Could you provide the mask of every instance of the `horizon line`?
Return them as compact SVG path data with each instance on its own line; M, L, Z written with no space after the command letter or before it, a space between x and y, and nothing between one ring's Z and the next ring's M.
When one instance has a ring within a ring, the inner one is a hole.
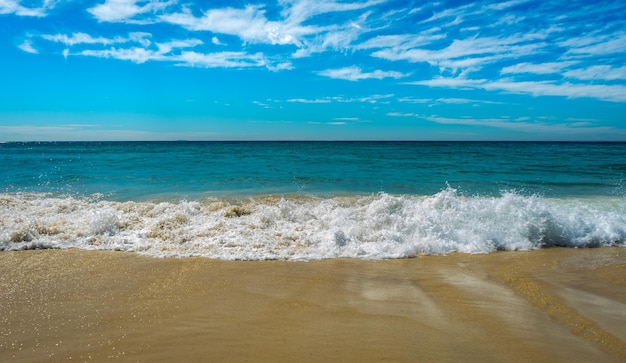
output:
M413 142L417 143L421 142L426 143L462 142L466 143L477 142L512 143L626 143L626 140L523 140L501 139L493 139L475 140L469 139L465 140L443 139L432 140L422 139L424 140L416 139L233 139L211 140L159 140L157 139L153 140L27 140L10 140L0 141L0 144L17 143L122 143L126 142L131 143L145 143L209 143L213 142L217 143L222 142L238 143L255 142L259 143L264 142L330 142L379 142L383 143L388 142Z

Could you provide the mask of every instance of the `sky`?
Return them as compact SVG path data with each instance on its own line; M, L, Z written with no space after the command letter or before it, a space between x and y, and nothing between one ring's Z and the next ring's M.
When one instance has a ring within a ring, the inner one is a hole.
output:
M625 1L533 0L478 1L306 0L251 1L125 0L0 0L0 141L139 140L485 140L626 141L626 5Z

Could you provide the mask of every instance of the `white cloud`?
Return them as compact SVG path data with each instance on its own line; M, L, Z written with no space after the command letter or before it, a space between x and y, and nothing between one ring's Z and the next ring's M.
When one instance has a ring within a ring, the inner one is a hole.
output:
M202 53L190 51L184 51L179 56L171 57L171 60L177 60L179 65L207 68L238 68L263 67L269 65L262 53L249 54L244 52L228 52Z
M420 115L413 113L409 113L393 112L389 112L385 115L392 117L422 117L422 115Z
M477 11L474 4L470 3L456 8L450 8L439 11L435 11L433 15L429 18L423 22L433 22L441 19L445 19L454 18L455 23L462 17L471 14L471 12L467 12L467 10ZM433 4L436 6L437 4Z
M150 1L132 0L105 0L105 2L88 9L87 11L93 15L99 22L145 22L145 19L140 21L132 19L138 15L163 9L177 1L162 1L154 0ZM138 5L138 3L146 3L142 6Z
M92 44L107 45L134 42L138 43L145 47L149 46L152 42L148 39L151 37L151 33L139 32L132 32L126 37L116 37L112 38L100 37L93 37L87 33L78 32L70 35L64 34L46 35L42 35L42 38L53 42L62 43L68 46L71 46L83 44Z
M392 61L407 61L415 63L423 62L447 70L457 71L467 69L474 71L501 60L522 57L532 53L541 48L542 44L528 41L537 35L528 34L524 35L516 34L506 37L476 37L464 39L455 39L446 47L441 49L409 48L398 45L372 52L372 56Z
M626 48L626 32L622 32L617 34L606 35L602 34L595 37L580 39L581 43L577 43L578 39L573 39L561 45L564 45L568 44L573 46L568 51L569 54L578 55L605 55L617 53L623 53ZM584 44L588 42L591 44Z
M626 32L614 22L594 26L592 20L623 9L623 5L586 5L580 8L564 3L563 16L550 18L554 7L536 1L533 13L514 9L528 0L507 0L497 3L474 2L451 7L445 2L425 4L417 10L389 4L384 0L279 0L271 5L232 3L218 5L208 2L193 5L175 0L98 0L88 11L97 21L134 23L131 30L148 30L155 33L135 32L120 37L90 35L77 29L73 33L29 36L18 48L34 54L48 48L40 46L41 38L56 43L57 53L116 59L140 63L151 61L170 62L179 66L244 68L262 67L272 71L290 70L306 61L297 59L324 52L322 62L315 62L312 72L325 77L352 81L412 77L415 84L456 89L477 89L544 96L587 97L624 103L626 70L622 60L626 43ZM0 14L42 16L60 0L0 0ZM398 102L443 104L485 103L481 101L450 97L431 100L405 97ZM172 39L159 30L173 26L175 35L186 30L203 32L195 39ZM354 60L355 66L340 68L333 57L324 57L333 50ZM398 69L384 61L419 63L410 74L383 69ZM373 99L367 101L346 97L331 97L311 101L334 102L386 102ZM359 64L364 55L375 58L376 66L371 66L371 58ZM231 50L227 52L209 52L209 50ZM558 82L555 75L563 76ZM233 40L236 36L242 44Z
M254 100L256 101L252 101L252 103L256 105L266 109L270 109L273 108L272 106L267 103L262 102L258 101Z
M172 62L180 66L185 66L205 68L238 68L261 67L267 66L268 62L261 53L250 54L243 52L227 52L205 53L190 51L183 51L178 54L170 54L171 51L177 47L192 47L194 43L187 43L175 44L175 42L160 44L159 50L152 50L138 47L124 48L115 48L99 50L83 50L74 55L90 56L94 57L107 58L129 61L140 64L149 61L163 61Z
M535 122L512 120L506 117L498 118L474 118L470 117L464 118L451 118L436 116L426 116L424 118L432 122L443 124L478 126L506 129L524 132L551 135L556 135L560 134L589 136L591 134L605 134L621 132L612 127L604 126L594 126L587 124L583 125L577 122L563 122L557 123Z
M145 61L166 60L165 56L157 51L149 50L138 47L133 47L129 48L114 48L102 50L83 50L73 55L78 55L105 58L110 58L129 61L140 64L147 62Z
M295 68L291 62L281 62L283 63L273 64L269 63L266 65L268 69L275 72L285 70L291 70Z
M542 6L534 13L517 14L509 9L528 2L524 0L512 0L496 4L482 5L474 3L452 8L441 8L442 4L433 4L431 10L434 15L421 24L429 27L414 34L396 34L375 36L355 46L357 50L372 50L371 56L393 62L404 61L431 65L431 72L437 72L441 76L416 82L425 86L470 89L481 89L507 92L562 96L573 98L589 97L621 103L625 98L623 85L566 83L542 80L548 78L535 76L556 75L579 80L610 81L622 80L626 71L623 67L596 66L601 56L605 63L618 64L626 46L626 32L610 30L609 24L590 33L581 20L590 10L597 16L617 9L600 6L590 6L583 9L568 10L567 16L555 21L542 20L548 10ZM516 78L489 80L489 76L497 71L502 75L523 75L523 81ZM484 19L489 16L491 26L477 28L469 20ZM469 32L451 36L451 27ZM579 38L571 34L589 34ZM506 27L506 31L495 31ZM541 62L537 61L537 56L541 56ZM555 39L568 39L559 42Z
M472 99L460 98L439 98L435 100L437 103L450 104L480 104L478 103L485 104L502 104L501 102L489 101Z
M442 124L455 124L462 125L485 126L523 130L531 131L536 130L537 123L517 122L511 122L511 120L507 118L487 118L483 119L469 118L451 118L436 116L427 116L426 119L430 121Z
M375 95L366 96L362 97L348 98L340 96L330 97L329 99L334 102L343 103L368 103L373 104L380 103L384 104L389 103L388 99L394 97L394 94L373 94Z
M140 13L143 12L141 7L137 6L135 0L107 0L102 4L96 5L96 6L87 10L100 21L109 22L122 21L131 18Z
M332 101L329 99L310 99L296 98L294 99L289 99L285 102L294 103L314 104L329 103Z
M49 34L41 35L43 39L54 42L62 43L68 46L72 46L78 44L110 44L114 41L106 38L94 38L89 35L85 33L74 33L71 35L63 34L47 35Z
M98 48L84 49L72 52L68 49L63 50L63 54L66 58L70 55L74 55L116 59L134 62L140 64L149 61L165 61L174 62L180 65L184 65L200 67L232 67L271 66L260 53L249 55L244 52L229 52L205 53L185 51L180 50L192 48L204 44L200 39L194 39L172 40L164 42L152 42L150 33L134 32L125 37L94 37L88 34L82 33L47 35L42 35L43 39L64 44L68 46L95 46L118 45L106 49ZM286 69L290 66L283 64L277 64L276 69ZM128 43L134 43L142 46L123 46Z
M439 77L435 78L421 81L407 82L407 84L419 85L431 87L455 88L460 89L465 89L480 88L481 84L482 85L488 82L484 79L480 80L474 80L463 78L458 78Z
M23 125L19 126L0 126L0 134L5 140L16 141L98 141L125 140L134 141L183 140L208 140L215 139L218 133L197 131L191 132L158 132L142 130L118 129L103 129L89 125L69 125L49 126ZM110 119L108 125L110 125Z
M56 4L59 0L43 0L40 7L28 7L21 5L22 1L18 0L0 0L0 14L14 14L19 16L38 17L43 17L47 15L48 10L52 9Z
M352 81L356 81L366 79L378 79L380 80L386 78L401 78L407 76L401 73L393 71L385 71L377 70L370 72L364 72L358 67L354 66L345 68L325 70L318 72L318 74L327 77L331 78L347 80Z
M63 50L64 57L73 55L115 59L129 61L140 64L150 61L161 61L172 62L180 66L185 66L211 68L234 68L265 67L273 71L293 69L293 65L289 62L282 62L272 63L260 52L250 54L246 52L239 52L235 51L207 53L187 50L204 44L200 39L186 39L161 42L149 40L153 37L150 33L134 32L125 37L96 37L83 33L47 35L42 35L42 38L54 42L61 43L69 47L75 46L88 47L91 49L81 49L73 52L68 49ZM100 46L114 45L105 49ZM130 46L134 43L141 46Z
M374 0L362 2L351 2L347 3L329 0L285 0L278 3L282 8L279 18L271 20L266 17L265 7L261 5L248 5L242 8L236 8L232 7L209 9L203 12L201 16L194 15L190 9L186 8L174 13L164 14L158 17L160 21L177 25L192 31L207 31L217 34L223 34L235 36L241 39L244 44L294 45L298 48L292 56L296 58L306 57L329 49L338 50L350 49L354 41L363 33L368 31L365 22L371 13L364 10L386 0ZM361 14L347 18L343 22L320 25L312 19L322 14L337 12L347 12L361 10Z
M582 80L605 80L609 81L616 80L626 80L626 66L616 68L606 65L597 65L584 68L571 70L564 73L565 77L572 78Z
M8 14L15 13L18 7L20 7L19 2L19 0L0 0L0 14Z
M38 54L38 50L35 48L34 48L31 40L26 40L17 47L25 52L33 54Z
M342 103L371 103L369 104L383 103L381 104L390 103L387 100L395 96L394 94L376 94L368 96L353 98L348 98L341 96L328 97L316 99L312 99L298 98L289 99L285 102L294 103L317 104L331 103L333 102Z
M615 102L626 102L626 86L618 85L575 84L567 82L558 84L547 82L517 82L509 80L498 80L500 81L488 82L479 87L489 90L499 90L514 93L529 93L535 96L562 96L570 98L595 98L601 100Z
M402 103L419 104L423 104L428 103L433 101L433 99L427 99L408 97L401 97L403 98L399 98L397 101Z
M613 102L626 102L626 86L616 85L578 84L568 82L562 83L555 83L547 81L517 81L509 79L505 79L492 81L484 79L476 80L457 78L444 78L444 77L408 83L432 87L439 87L463 89L482 89L492 91L500 91L512 93L526 94L530 94L534 96L559 96L571 98L595 98L601 100Z
M439 31L439 29L434 29L432 33L426 32L420 32L420 34L408 34L386 35L380 35L369 39L355 46L354 49L376 49L387 48L407 51L412 48L429 45L434 42L446 38L446 34Z
M548 62L536 64L534 63L522 63L516 64L512 66L505 67L499 72L502 74L518 74L522 73L543 74L559 74L563 72L563 70L579 62L575 61L566 61L562 62Z
M339 121L329 122L321 122L311 121L307 123L313 125L345 125L348 123Z
M283 7L282 15L291 22L297 23L301 23L317 15L335 12L344 12L365 9L385 2L388 0L373 0L357 2L341 2L333 0L279 0L279 2Z
M221 42L218 37L215 36L211 38L211 40L212 44L220 46L225 46L226 44Z
M529 0L509 0L511 1L500 2L502 3L491 4L485 7L487 9L501 10L520 5L529 2Z
M178 25L193 31L209 31L214 33L223 34L234 35L240 38L245 42L253 43L288 44L299 45L298 36L307 33L304 27L277 22L273 22L266 19L264 10L259 6L249 5L242 9L231 8L213 9L206 11L202 17L195 17L190 10L186 9L179 13L167 14L160 16L160 20L169 23Z
M156 43L156 45L160 54L166 54L170 53L173 49L188 48L192 48L203 44L202 40L194 39L188 39L186 40L175 40L167 42L161 43Z

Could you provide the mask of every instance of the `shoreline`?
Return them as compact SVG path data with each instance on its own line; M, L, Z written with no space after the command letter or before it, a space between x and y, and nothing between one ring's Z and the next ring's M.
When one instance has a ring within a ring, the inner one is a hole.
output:
M226 261L197 258L158 259L125 252L69 250L0 251L0 310L0 360L13 362L118 359L124 361L310 361L466 361L567 362L581 361L626 362L626 250L622 247L603 247L591 249L550 248L526 252L500 252L482 255L456 254L389 260L334 259L315 261Z

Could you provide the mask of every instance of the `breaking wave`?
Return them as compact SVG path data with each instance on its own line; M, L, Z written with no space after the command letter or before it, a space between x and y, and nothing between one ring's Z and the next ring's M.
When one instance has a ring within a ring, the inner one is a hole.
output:
M510 191L495 197L476 196L464 197L451 187L431 196L377 194L373 195L324 198L301 196L266 196L243 199L214 198L198 201L152 202L117 202L103 200L97 196L81 199L40 194L0 194L0 250L12 250L54 248L77 248L93 250L119 250L159 257L176 257L197 256L228 260L264 260L268 259L311 260L343 257L369 259L406 258L422 254L471 253L488 253L500 250L529 250L553 246L579 247L624 246L626 239L626 197L608 197L565 199L524 196Z

